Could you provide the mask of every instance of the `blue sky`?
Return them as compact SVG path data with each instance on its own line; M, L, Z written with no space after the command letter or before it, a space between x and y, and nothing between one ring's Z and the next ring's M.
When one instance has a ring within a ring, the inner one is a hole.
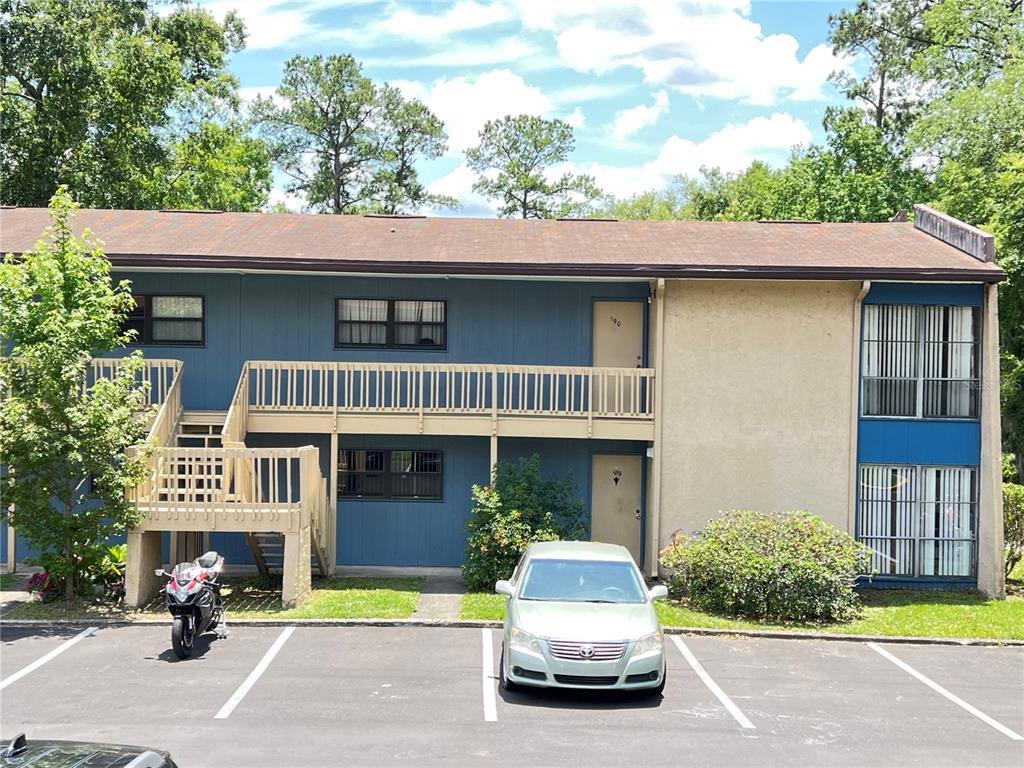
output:
M675 173L695 173L703 164L738 171L756 157L776 165L785 161L791 146L822 139L821 119L827 106L841 100L827 80L830 71L857 66L855 62L835 58L826 43L827 17L845 4L815 1L704 0L698 3L651 0L489 0L390 2L360 0L200 0L217 16L232 8L242 15L249 31L248 47L231 62L247 98L274 91L286 59L295 54L350 53L363 63L365 73L424 101L444 120L450 137L448 155L423 165L420 172L433 190L456 196L462 203L461 215L494 215L492 206L471 191L473 177L464 164L464 152L485 120L508 114L528 113L564 119L575 127L576 148L568 168L593 174L602 188L621 196L666 185ZM279 189L273 199L285 199Z

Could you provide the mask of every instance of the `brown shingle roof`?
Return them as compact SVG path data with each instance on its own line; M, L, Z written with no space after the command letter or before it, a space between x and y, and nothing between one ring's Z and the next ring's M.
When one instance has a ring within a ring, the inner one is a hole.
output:
M1006 276L995 264L983 262L905 223L861 223L837 224L674 221L536 221L457 218L391 218L289 214L82 210L74 218L75 231L88 227L103 241L108 258L117 266L139 266L387 273L540 275L840 279L874 278L997 281ZM21 252L32 247L50 220L45 209L11 208L0 210L0 252Z

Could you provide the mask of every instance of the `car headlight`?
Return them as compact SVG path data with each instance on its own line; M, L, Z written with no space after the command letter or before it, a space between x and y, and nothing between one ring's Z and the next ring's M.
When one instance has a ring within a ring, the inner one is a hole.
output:
M537 637L517 627L512 627L510 634L510 644L512 648L529 652L538 655L543 656L543 651L540 642Z
M634 643L632 654L639 655L656 651L661 651L663 647L662 638L662 633L659 631L641 638Z

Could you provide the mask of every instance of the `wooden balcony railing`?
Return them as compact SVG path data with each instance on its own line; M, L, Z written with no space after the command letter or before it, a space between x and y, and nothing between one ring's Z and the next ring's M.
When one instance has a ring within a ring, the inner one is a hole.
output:
M325 482L320 472L318 448L309 446L300 448L166 448L153 453L145 479L128 493L143 515L137 530L238 531L242 532L271 531L286 533L300 530L308 522L315 538L321 542L326 529L326 499Z
M653 420L654 374L653 369L441 363L437 364L412 363L251 361L245 364L225 426L225 439L244 439L246 416L261 412L310 412L450 415L533 416L563 418Z
M168 392L180 376L183 365L182 361L169 359L145 359L143 368L138 375L139 380L149 383L146 405L161 405L168 397ZM92 360L90 368L87 374L86 387L91 387L96 380L106 378L112 378L120 367L122 362L120 358L97 358Z

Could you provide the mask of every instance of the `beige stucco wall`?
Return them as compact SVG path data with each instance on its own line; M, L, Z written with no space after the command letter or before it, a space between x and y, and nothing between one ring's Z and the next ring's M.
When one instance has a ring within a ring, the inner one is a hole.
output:
M657 372L661 380L662 456L659 545L664 546L676 529L690 534L724 509L743 508L771 511L806 509L843 528L850 529L852 426L851 422L854 315L860 282L712 281L670 281L666 283L665 350Z

